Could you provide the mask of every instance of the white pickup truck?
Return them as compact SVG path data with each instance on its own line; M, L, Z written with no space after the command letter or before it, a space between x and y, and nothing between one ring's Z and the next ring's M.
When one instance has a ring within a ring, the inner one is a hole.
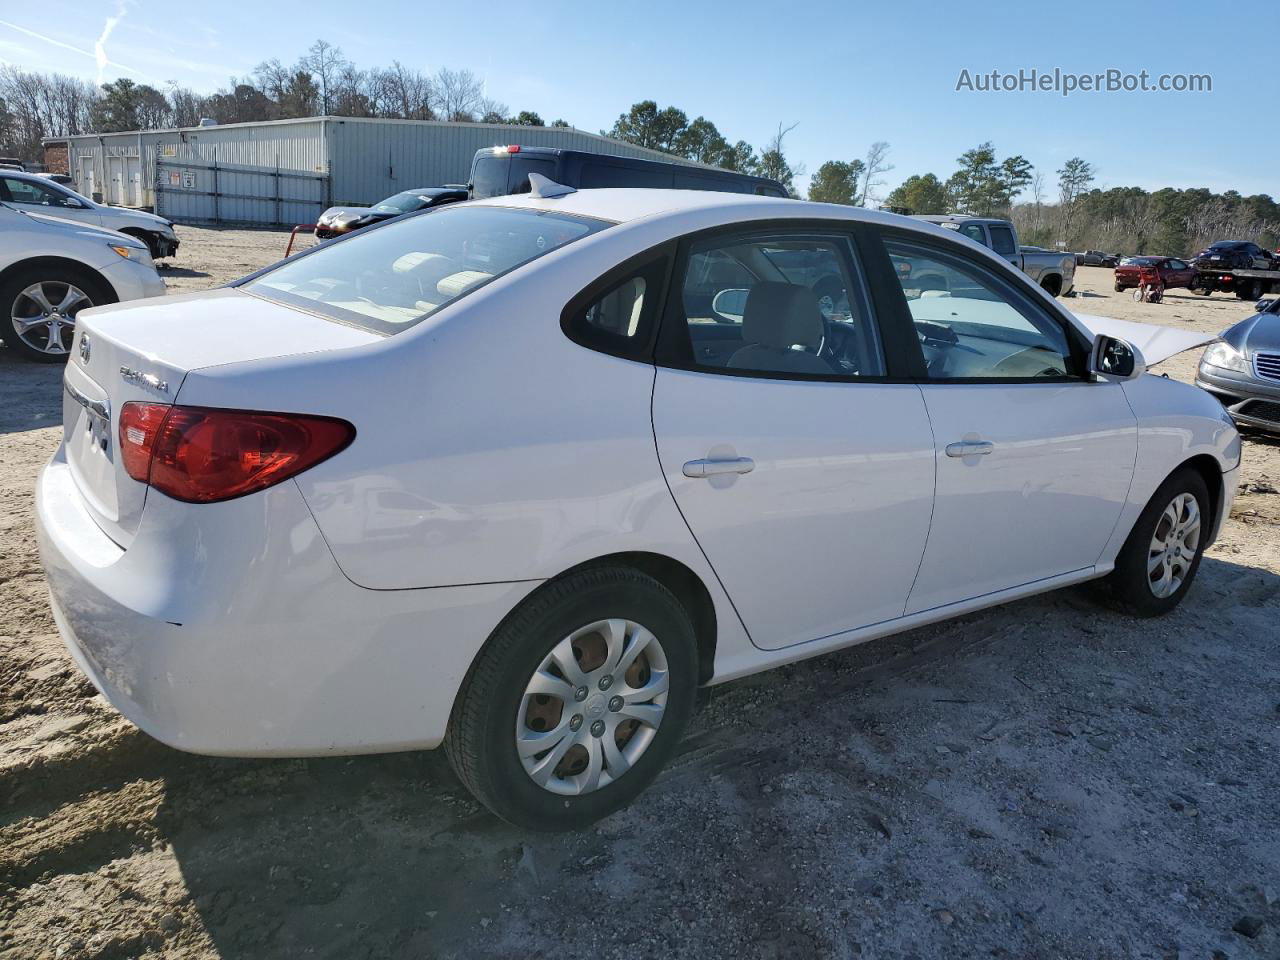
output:
M957 215L918 215L914 217L953 230L989 248L1012 263L1053 296L1073 296L1075 258L1073 253L1061 253L1020 246L1014 225L1008 220Z

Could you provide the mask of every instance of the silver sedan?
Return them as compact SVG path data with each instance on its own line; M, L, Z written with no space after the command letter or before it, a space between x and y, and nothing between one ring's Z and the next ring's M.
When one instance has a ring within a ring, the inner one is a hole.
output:
M1259 300L1254 315L1236 324L1224 332L1221 339L1208 347L1200 363L1196 381L1198 385L1216 395L1239 425L1280 435L1280 299Z

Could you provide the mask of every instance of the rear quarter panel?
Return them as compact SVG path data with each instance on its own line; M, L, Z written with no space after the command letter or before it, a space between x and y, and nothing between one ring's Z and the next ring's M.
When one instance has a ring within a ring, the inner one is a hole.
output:
M619 262L668 238L671 233L638 225L605 230L596 242L575 244L469 294L416 327L368 347L193 370L183 383L181 403L316 413L348 419L358 431L352 446L296 479L344 575L363 588L390 590L546 579L587 561L618 552L649 551L681 561L704 582L716 606L721 649L738 641L750 647L741 625L670 496L657 459L650 410L655 367L591 351L569 340L559 327L562 308L574 294Z

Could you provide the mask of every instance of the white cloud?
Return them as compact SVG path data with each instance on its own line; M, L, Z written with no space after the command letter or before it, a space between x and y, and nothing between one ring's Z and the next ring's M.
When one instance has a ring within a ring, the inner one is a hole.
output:
M117 0L116 14L106 19L101 33L94 45L94 54L97 65L97 84L102 85L105 79L105 71L110 62L106 53L106 44L112 32L128 11L124 0Z

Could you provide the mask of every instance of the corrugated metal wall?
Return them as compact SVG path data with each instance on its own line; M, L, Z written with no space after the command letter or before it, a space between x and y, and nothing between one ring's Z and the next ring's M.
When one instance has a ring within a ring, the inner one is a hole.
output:
M571 129L521 126L332 118L328 131L334 204L371 204L402 190L468 181L472 159L477 149L516 143L529 146L546 146L669 161L677 160L669 155Z
M108 134L68 138L70 174L76 179L76 189L87 195L100 193L104 202L122 205L156 207L157 163L171 164L189 161L194 169L216 165L246 167L264 174L282 172L327 175L322 119ZM275 177L262 176L253 184L237 184L237 189L226 192L251 193L260 189L264 197L275 195L264 192L274 185ZM201 210L193 210L190 216L195 219Z
M512 143L563 148L670 161L677 158L573 129L329 117L168 130L89 135L67 138L69 169L79 191L112 204L149 207L173 219L262 223L311 223L325 206L342 203L370 204L407 188L466 182L475 150ZM277 172L324 179L277 176ZM221 168L215 185L212 167Z

